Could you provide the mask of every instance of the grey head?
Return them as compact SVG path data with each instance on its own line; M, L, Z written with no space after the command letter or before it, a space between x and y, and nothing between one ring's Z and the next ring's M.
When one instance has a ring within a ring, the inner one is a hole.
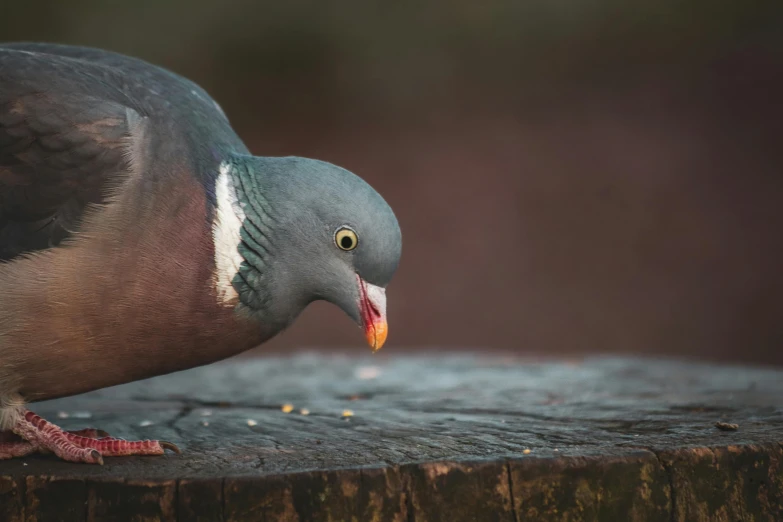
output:
M224 163L221 168L222 181L231 188L232 210L241 222L237 252L242 258L231 282L243 307L273 329L280 330L288 326L310 302L323 299L339 307L364 329L367 340L373 350L379 349L386 339L387 329L385 290L398 266L401 253L401 231L393 211L377 191L356 175L329 162L297 157L266 157L238 156Z

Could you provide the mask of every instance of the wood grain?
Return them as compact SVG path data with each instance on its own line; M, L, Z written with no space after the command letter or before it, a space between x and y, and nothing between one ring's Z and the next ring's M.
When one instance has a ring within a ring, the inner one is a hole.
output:
M781 371L668 361L604 358L565 362L546 362L496 356L301 355L287 358L239 359L79 396L36 404L34 410L67 429L96 426L124 438L159 438L178 443L185 453L160 457L108 458L105 466L73 465L45 455L0 462L0 520L17 521L356 521L360 522L497 521L750 521L783 520L783 375ZM737 431L721 431L714 426L719 421L739 424ZM289 414L281 410L283 403L295 406Z

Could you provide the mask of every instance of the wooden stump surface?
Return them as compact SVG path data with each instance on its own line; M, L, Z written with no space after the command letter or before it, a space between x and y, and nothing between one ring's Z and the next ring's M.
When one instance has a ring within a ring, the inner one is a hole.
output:
M74 397L31 405L31 409L66 429L95 426L123 438L158 438L178 443L184 454L159 457L107 458L104 466L69 464L47 455L0 462L0 522L60 521L410 521L559 521L754 522L783 520L783 371L669 361L605 358L568 362L549 362L497 356L405 356L388 353L374 356L302 355L288 358L240 359ZM723 431L715 423L737 424L738 430Z

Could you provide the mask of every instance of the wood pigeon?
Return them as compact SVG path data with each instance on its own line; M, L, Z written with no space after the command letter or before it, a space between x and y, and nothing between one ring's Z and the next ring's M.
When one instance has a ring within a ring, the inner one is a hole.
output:
M309 303L322 299L337 305L361 326L373 351L382 347L387 335L385 290L397 268L401 252L401 231L392 209L372 187L351 172L327 162L297 157L258 157L251 155L216 102L198 85L169 71L134 58L97 49L41 43L0 43L0 431L0 459L46 451L73 462L102 463L105 456L157 454L177 447L164 441L124 441L94 429L67 432L27 410L27 403L67 396L211 363L257 346L288 327Z

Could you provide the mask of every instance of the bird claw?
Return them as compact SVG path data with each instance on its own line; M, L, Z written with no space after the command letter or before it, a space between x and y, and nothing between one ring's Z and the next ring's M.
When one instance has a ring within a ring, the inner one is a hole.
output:
M127 441L123 439L110 437L107 432L93 428L71 431L65 431L26 409L12 431L23 439L16 442L0 442L0 459L22 456L32 453L54 453L63 460L103 465L105 456L164 455L166 448L179 455L182 451L172 442L151 440L137 441Z
M89 454L90 456L90 460L86 460L87 463L94 463L99 465L103 465L104 463L103 457L99 451L94 449L92 450L91 450Z
M176 454L180 454L182 453L178 446L173 443L166 441L158 441L160 446L165 450L165 449L169 449L170 450Z

